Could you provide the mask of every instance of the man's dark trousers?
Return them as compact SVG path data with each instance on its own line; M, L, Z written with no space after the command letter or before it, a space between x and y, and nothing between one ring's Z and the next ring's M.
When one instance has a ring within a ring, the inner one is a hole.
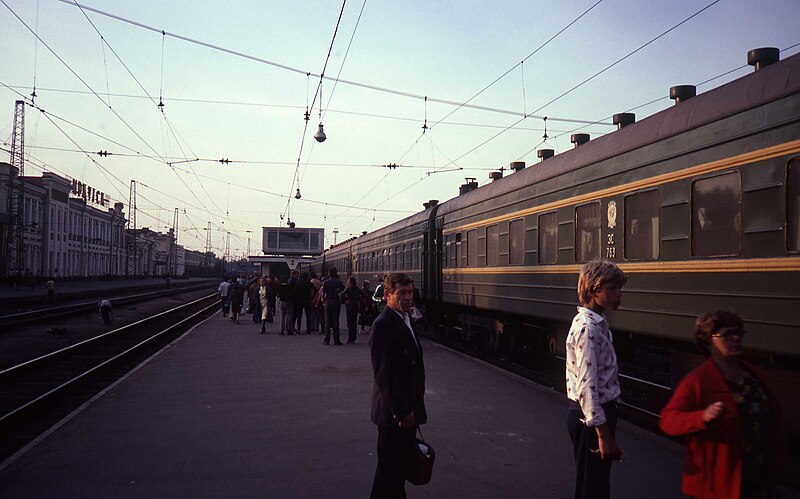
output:
M599 447L596 429L587 426L581 421L584 417L579 405L574 402L570 401L567 417L568 430L573 444L575 461L577 467L575 494L575 499L608 499L610 495L610 473L612 460L602 459L598 451ZM615 433L618 411L616 402L610 402L601 405L605 413L608 427L613 435Z
M330 332L333 328L333 334L334 344L341 344L339 324L341 307L341 301L337 298L335 299L329 299L324 301L325 319L325 334L326 334L324 342L329 344L330 340Z
M378 461L370 498L375 499L384 499L405 498L405 467L413 456L416 428L401 428L397 426L388 426L378 425L378 432L377 455Z

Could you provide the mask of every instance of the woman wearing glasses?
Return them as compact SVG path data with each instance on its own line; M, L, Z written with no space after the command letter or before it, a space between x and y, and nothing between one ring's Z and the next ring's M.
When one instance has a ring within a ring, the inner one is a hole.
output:
M783 426L780 411L762 376L753 365L742 358L742 341L745 335L741 318L735 312L717 311L701 315L696 321L694 336L699 347L708 358L703 364L686 376L675 390L671 399L661 413L660 427L667 435L688 435L682 490L688 496L705 499L714 498L774 498L776 478L785 466L785 456L783 444Z

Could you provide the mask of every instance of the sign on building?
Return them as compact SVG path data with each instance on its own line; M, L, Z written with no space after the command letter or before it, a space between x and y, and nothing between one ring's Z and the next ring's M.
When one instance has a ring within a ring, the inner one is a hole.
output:
M324 228L299 228L277 227L263 227L262 250L264 254L301 255L307 255L314 256L319 255L323 252L324 236Z

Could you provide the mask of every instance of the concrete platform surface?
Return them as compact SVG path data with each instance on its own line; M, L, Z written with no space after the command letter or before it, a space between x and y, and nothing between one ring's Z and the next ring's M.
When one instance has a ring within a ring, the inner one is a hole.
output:
M368 498L376 462L376 429L369 421L371 371L366 335L359 335L356 345L322 346L320 335L278 336L274 324L266 336L248 319L237 326L218 314L184 336L0 471L0 496L11 498L175 497ZM410 498L567 498L572 496L574 466L565 425L566 403L563 396L429 342L424 342L427 377L427 403L430 421L422 430L438 454L432 482L424 486L405 486ZM625 462L614 466L612 496L619 498L682 498L679 492L683 447L621 421L618 439L627 454Z

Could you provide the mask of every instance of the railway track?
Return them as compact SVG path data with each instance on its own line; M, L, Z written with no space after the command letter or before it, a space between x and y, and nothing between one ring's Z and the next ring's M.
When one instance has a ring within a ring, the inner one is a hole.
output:
M206 296L136 322L0 371L0 459L5 459L85 402L119 379L144 360L174 340L194 325L217 310L218 303L214 294Z
M97 300L74 303L16 313L0 315L0 331L8 331L12 328L41 322L45 313L48 320L63 318L89 313L95 313L99 310ZM110 301L114 307L136 303L144 302L158 298L215 287L216 283L204 283L196 285L156 291L135 293L123 296L114 297ZM108 296L112 292L108 292L103 295Z

